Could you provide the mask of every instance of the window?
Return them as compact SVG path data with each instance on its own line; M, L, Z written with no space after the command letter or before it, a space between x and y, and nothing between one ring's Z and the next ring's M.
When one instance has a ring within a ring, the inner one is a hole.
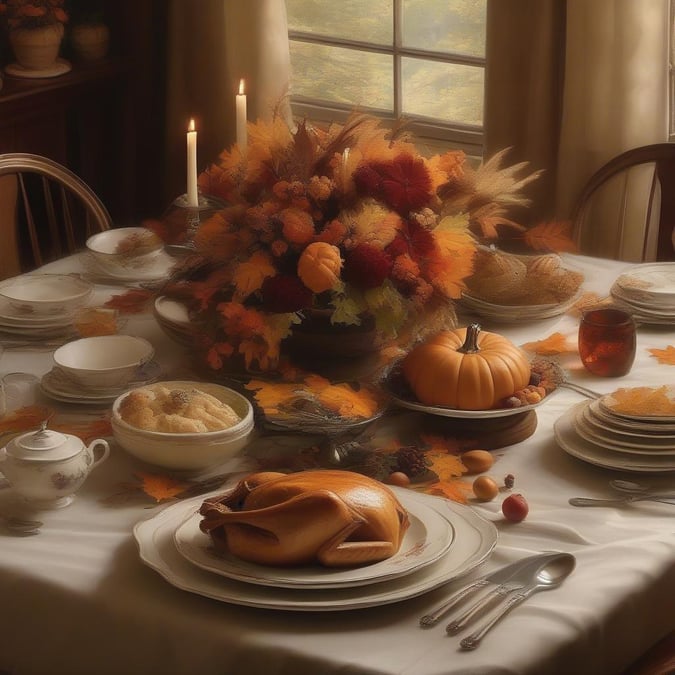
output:
M392 120L404 118L418 138L432 146L441 145L464 148L469 154L482 155L483 96L484 92L486 0L341 0L337 2L322 0L286 0L288 17L292 73L291 97L295 113L319 121L344 119L355 108Z

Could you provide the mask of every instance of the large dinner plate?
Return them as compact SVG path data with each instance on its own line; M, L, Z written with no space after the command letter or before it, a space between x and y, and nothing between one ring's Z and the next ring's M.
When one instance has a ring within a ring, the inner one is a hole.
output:
M551 394L549 394L537 403L510 408L499 408L484 410L464 410L443 406L426 405L418 401L410 391L398 368L394 368L379 384L386 391L393 401L402 407L421 412L446 417L468 419L486 419L504 417L524 413L537 407L546 401Z
M197 509L207 495L176 503L134 527L134 535L138 545L141 560L175 587L220 601L241 605L290 611L341 611L390 604L420 595L468 574L490 556L497 542L498 532L494 525L477 514L469 507L438 498L411 493L411 497L432 508L448 520L454 531L454 540L447 552L437 561L416 572L387 581L361 586L332 589L290 589L256 585L242 582L203 570L190 562L179 553L174 542L174 534L178 525ZM395 489L398 497L403 489Z
M400 493L399 499L410 515L410 525L398 552L389 559L373 564L347 569L332 569L316 565L286 568L266 566L250 563L227 553L215 551L210 537L198 528L202 517L198 512L190 515L176 530L174 540L178 551L187 559L199 567L226 577L249 583L288 588L318 589L357 586L389 580L408 574L434 562L447 552L454 539L454 530L450 521L437 511L404 493Z
M574 406L559 418L554 424L554 435L559 446L568 454L576 458L597 466L623 471L641 473L671 472L675 471L675 456L645 456L614 451L583 438L578 434L575 423L575 418L579 407L587 403L583 402Z

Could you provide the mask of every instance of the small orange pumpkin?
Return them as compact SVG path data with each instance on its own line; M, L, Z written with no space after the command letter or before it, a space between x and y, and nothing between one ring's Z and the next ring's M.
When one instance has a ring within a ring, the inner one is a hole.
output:
M530 378L530 364L524 353L504 336L495 333L481 332L479 324L473 324L467 327L440 332L411 350L403 360L401 368L405 379L420 402L427 405L445 406L463 410L481 410L494 408L504 399L526 386Z
M308 245L300 256L297 267L298 276L309 289L316 293L320 293L334 288L340 282L340 273L342 266L340 251L336 246L323 242L315 242Z

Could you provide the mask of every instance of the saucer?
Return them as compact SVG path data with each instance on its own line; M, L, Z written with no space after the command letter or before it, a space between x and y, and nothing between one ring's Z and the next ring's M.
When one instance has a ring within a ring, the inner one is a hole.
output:
M110 269L99 265L91 253L87 252L82 254L82 262L88 274L94 278L113 283L148 282L163 280L168 278L177 260L164 251L160 251L148 264L141 269L127 269L120 267L118 272L114 272Z
M55 367L43 376L40 383L42 392L48 397L61 402L97 405L106 405L111 403L119 396L130 389L148 384L157 380L161 374L161 366L155 361L150 361L139 369L138 377L123 387L112 389L86 389L72 381L60 368Z

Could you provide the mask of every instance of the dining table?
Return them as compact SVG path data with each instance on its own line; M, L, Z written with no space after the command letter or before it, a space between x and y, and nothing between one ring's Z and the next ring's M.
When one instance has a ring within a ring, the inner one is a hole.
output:
M441 496L419 495L419 501L478 524L479 543L472 564L416 593L387 593L381 603L370 585L344 591L290 590L255 588L256 603L218 589L234 584L206 570L193 570L174 548L167 522L172 509L185 515L199 506L202 496L158 502L128 488L148 467L110 440L111 453L107 461L91 473L70 506L39 512L40 533L22 537L0 530L0 674L5 675L105 675L110 674L231 675L471 675L618 675L675 627L675 504L648 501L584 509L569 504L570 497L612 498L618 493L609 485L612 479L639 481L664 490L675 490L675 471L639 472L603 466L565 451L557 441L553 425L585 396L562 385L536 407L536 428L526 439L490 450L495 462L488 472L499 480L510 474L530 507L522 522L509 522L501 512L502 498L458 504ZM560 587L536 594L498 623L475 650L464 650L459 643L468 631L449 636L444 621L427 628L419 621L463 585L506 564L542 551L571 552L576 567ZM675 325L638 323L636 359L629 373L621 377L598 377L583 369L577 353L566 354L565 371L569 380L604 395L621 387L656 386L675 382L675 367L649 351L675 345ZM576 345L580 314L573 311L537 320L503 321L473 316L458 308L458 324L479 320L483 330L496 331L519 346L559 333ZM189 349L169 337L150 309L125 316L118 331L150 340L163 378L176 379L188 372ZM53 368L53 345L6 343L0 362L1 373L26 372L41 378ZM583 290L605 299L616 277L636 264L564 253L563 258L584 274ZM247 450L212 471L223 478L215 493L234 485L256 463ZM38 386L35 400L83 421L110 411L51 399ZM83 252L46 265L32 273L88 275ZM97 279L88 305L99 306L128 289L116 280ZM0 488L0 514L17 506L13 488L5 483ZM259 438L255 445L283 443L282 433ZM450 549L465 546L460 526Z

